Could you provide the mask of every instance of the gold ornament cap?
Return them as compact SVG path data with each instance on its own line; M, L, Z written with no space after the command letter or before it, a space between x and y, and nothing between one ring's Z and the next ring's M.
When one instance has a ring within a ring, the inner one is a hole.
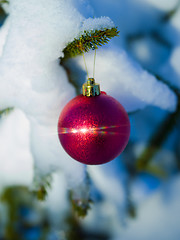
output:
M83 83L82 89L83 95L89 97L93 96L97 96L100 95L100 85L96 83L95 84L95 79L93 78L88 78L87 82L84 85Z

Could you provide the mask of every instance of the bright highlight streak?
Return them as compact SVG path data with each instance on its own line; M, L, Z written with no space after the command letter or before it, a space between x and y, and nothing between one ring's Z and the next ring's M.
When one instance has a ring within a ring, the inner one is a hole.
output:
M118 125L104 126L95 127L81 128L60 128L58 132L58 134L71 134L82 133L84 134L88 132L89 133L97 135L98 134L105 135L109 134L110 135L118 135L116 134L125 135L127 134L124 131L124 130L120 132L115 130L120 129L121 129L129 125L125 124L124 124L119 126Z
M79 130L83 133L86 133L87 131L87 129L85 128L83 128Z
M73 128L72 133L77 133L78 132L75 128L74 130Z

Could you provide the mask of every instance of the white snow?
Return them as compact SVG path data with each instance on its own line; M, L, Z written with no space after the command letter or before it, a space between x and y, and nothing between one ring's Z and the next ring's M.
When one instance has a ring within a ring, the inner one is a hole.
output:
M63 55L62 51L67 43L84 30L107 28L113 27L114 23L107 17L85 19L73 6L71 1L57 0L38 1L32 0L28 1L24 0L12 0L10 4L9 25L9 30L7 34L8 24L7 22L1 30L1 36L5 32L1 46L4 46L0 63L1 80L0 83L0 109L11 107L20 108L29 120L30 128L30 144L31 152L35 162L34 164L38 170L40 174L47 174L57 169L63 169L68 177L69 184L75 184L81 182L84 177L84 166L70 158L62 148L59 142L57 134L57 127L58 117L63 107L69 100L75 96L75 89L69 84L65 70L59 64L58 58ZM154 105L170 111L174 111L176 107L176 97L170 89L145 71L137 64L129 59L126 53L118 49L104 50L98 51L96 65L96 80L101 83L101 89L116 98L123 104L127 111L133 111L144 107L147 105ZM91 52L87 58L88 67L93 65L93 53ZM14 141L14 146L16 149L16 141ZM19 130L23 135L23 129ZM84 63L80 64L84 67Z
M84 20L81 28L82 29L81 31L83 34L84 30L88 31L92 31L96 29L97 30L102 30L107 28L108 29L115 27L115 26L112 20L108 17L102 17L98 18L89 18Z
M30 186L32 184L33 174L33 160L32 155L30 151L30 142L29 138L30 128L28 119L22 111L18 109L13 111L7 116L3 116L0 123L0 144L1 148L0 155L0 188L5 186L12 185L26 185Z
M114 234L117 230L119 231L121 227L124 222L124 220L126 213L127 199L125 187L125 183L128 177L125 169L121 166L119 157L115 159L115 160L104 165L94 166L88 166L87 169L89 175L92 180L94 185L102 196L103 200L99 202L95 202L92 206L91 212L89 210L88 216L84 219L82 223L85 227L91 231L91 229L98 229L98 231L102 231L103 233L107 233Z
M175 48L172 54L171 58L170 62L171 60L171 64L174 68L176 72L180 75L180 46L176 47L178 48ZM180 81L179 84L180 86Z
M9 28L9 18L7 17L4 23L0 29L0 56L2 55L3 49L6 39Z
M180 7L178 7L178 1L176 0L169 1L165 0L156 1L152 0L128 0L124 1L122 0L118 1L116 0L110 1L98 0L100 1L92 0L90 2L94 10L94 16L108 15L111 18L120 31L119 38L114 38L109 45L116 45L119 49L119 46L129 51L138 62L148 69L160 76L172 85L179 87L179 80L178 78L169 65L169 56L174 45L179 44L180 36ZM162 21L165 14L176 8L177 6L177 10L171 18L167 21ZM133 54L138 52L137 57Z
M96 82L101 83L101 90L106 92L118 100L124 106L127 111L134 111L143 108L148 105L153 105L172 112L176 109L177 99L176 95L164 84L156 79L153 75L142 69L136 62L132 61L124 51L117 49L106 49L104 50L98 50L97 53L95 76ZM85 55L87 66L88 66L89 76L92 77L93 61L94 55L92 51L91 53ZM78 57L78 61L81 66L85 69L84 63L82 57Z
M172 180L168 183L159 191L151 196L147 202L142 205L138 210L138 215L135 219L130 221L127 228L124 230L122 235L120 239L125 240L132 240L130 239L139 240L151 240L155 239L162 240L167 240L171 239L175 240L179 240L180 231L179 227L180 215L180 193L178 190L180 186L180 176L177 176Z
M149 57L159 55L164 52L161 42L153 43L149 38L149 34L155 30L161 34L163 27L160 18L163 11L171 10L176 4L177 0L167 1L142 0L110 1L84 0L80 1L72 0L10 0L9 16L0 31L0 109L8 107L16 107L9 115L0 119L0 161L1 165L0 172L0 188L10 185L31 185L35 167L39 176L49 174L55 171L61 171L53 175L53 183L46 202L52 219L57 216L57 221L61 218L68 208L67 197L67 188L73 188L81 193L81 188L77 189L84 182L85 172L85 167L68 156L60 145L57 134L57 127L58 117L65 104L76 95L74 87L69 83L66 72L59 64L59 57L63 55L62 51L66 44L72 40L85 30L90 30L113 27L117 25L120 31L120 37L112 40L109 48L103 48L97 51L95 78L101 85L101 90L106 92L115 98L130 112L149 106L153 106L173 112L176 108L177 102L176 96L168 87L146 71L123 50L128 37L133 35L144 34L148 41L142 41L136 37L134 49L141 59L148 61ZM141 182L136 182L132 194L137 202L147 201L139 208L137 220L130 221L126 230L122 232L123 227L122 222L126 214L126 207L127 194L125 186L128 176L126 169L118 170L119 158L103 166L88 166L88 171L92 181L103 198L96 204L88 216L87 222L92 224L95 230L99 225L103 231L105 225L110 233L117 233L117 239L128 240L152 240L156 239L170 240L168 239L179 240L179 222L180 196L179 192L180 178L178 177L171 182L167 193L163 190L152 196L149 192L146 196L146 189ZM140 140L140 133L149 137L157 124L153 124L153 119L158 119L159 108L146 115L138 115L142 122L132 122L139 135L134 141ZM172 46L173 52L170 58L166 57L163 63L159 61L167 71L167 77L171 83L176 78L171 76L170 64L179 77L179 68L180 56L179 45ZM174 38L173 45L179 39L174 37L179 34L180 26L180 9L172 18L169 27L169 31L165 34L167 39ZM162 158L164 169L169 168L169 161L174 159L174 155L165 152L158 158ZM92 75L94 52L85 55L90 77ZM83 57L79 57L74 60L84 69ZM81 7L81 14L84 8L86 20L73 5ZM98 16L99 18L90 18L90 15ZM167 36L171 31L176 35ZM109 17L99 17L107 14ZM144 127L143 122L147 122ZM179 82L175 85L180 86Z
M52 180L51 189L49 189L47 198L45 201L45 205L47 208L49 215L49 216L51 223L55 224L59 224L59 222L64 220L65 216L65 215L68 211L69 203L68 204L67 187L67 182L65 177L63 173L61 173L57 172L59 173L55 173L52 175L53 179Z
M99 191L103 193L103 197L104 195L108 200L113 202L116 205L124 205L125 199L124 186L123 186L121 181L117 181L117 177L114 173L114 175L108 174L107 168L105 172L104 166L88 166L88 171L94 182L94 183L99 190ZM109 168L111 168L111 164L108 164ZM113 190L116 189L116 191Z
M170 22L174 28L175 27L179 32L180 30L180 7L179 7L176 12L172 18Z
M10 4L10 13L9 18L10 24L9 29L0 64L1 79L0 84L0 109L8 107L13 107L20 108L26 115L30 122L30 142L31 150L36 166L41 174L49 174L52 170L62 168L68 176L69 183L75 184L82 180L84 175L84 166L69 157L62 148L59 142L57 134L57 127L58 117L63 107L69 100L75 96L75 90L68 82L66 74L64 70L59 64L58 58L63 55L62 51L66 43L77 34L83 17L70 5L70 1L57 0L37 1L33 0L29 1L23 0L12 0ZM22 135L24 130L20 127L19 131ZM15 150L17 143L13 141ZM11 157L16 160L16 155Z

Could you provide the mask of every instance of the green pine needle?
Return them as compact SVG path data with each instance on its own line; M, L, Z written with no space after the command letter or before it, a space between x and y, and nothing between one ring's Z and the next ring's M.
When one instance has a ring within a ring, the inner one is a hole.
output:
M73 198L73 193L71 190L69 193L69 197L73 212L79 217L84 218L86 215L87 217L88 212L91 208L91 204L93 204L93 203L92 199L88 198L84 198L76 199Z
M110 39L118 35L119 32L115 26L114 28L101 30L89 31L91 32L84 31L84 32L80 38L76 39L74 39L74 41L70 43L65 47L63 51L64 55L64 58L77 57L75 56L80 55L84 52L88 52L90 50L98 49L98 47L104 45L109 42Z
M82 218L86 216L88 212L91 208L91 204L94 202L90 199L82 199L78 200L71 200L72 207L74 212L79 216L77 217L82 217Z
M14 109L12 108L5 108L7 109L0 110L0 119L1 117L1 116L6 115L7 115Z
M36 175L35 174L34 181L34 186L35 190L33 190L33 192L37 198L38 200L43 201L45 200L48 194L48 190L51 189L52 177L52 175L50 174L47 175L42 177L40 177Z
M5 4L3 3L9 4L9 1L5 0L0 0L0 4Z

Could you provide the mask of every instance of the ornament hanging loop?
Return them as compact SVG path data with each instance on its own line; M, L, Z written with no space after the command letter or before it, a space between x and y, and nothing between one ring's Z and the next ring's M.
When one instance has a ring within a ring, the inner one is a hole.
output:
M95 82L94 78L88 78L87 82L85 84L84 83L82 88L83 94L83 95L89 97L93 96L97 96L100 95L100 85L96 83Z
M98 47L94 46L95 54L94 52L94 57L93 72L93 78L89 78L89 76L87 82L84 84L83 84L82 88L83 96L89 97L93 96L97 96L100 95L100 85L96 83L95 82L94 75L95 77L95 68L96 52L96 48Z
M86 71L87 73L88 79L89 77L89 75L86 62L84 52L82 40L82 36L80 39L80 48L82 52L84 62Z
M95 68L96 54L96 45L94 48L95 53L94 51L94 58L93 71L93 79L95 76Z

